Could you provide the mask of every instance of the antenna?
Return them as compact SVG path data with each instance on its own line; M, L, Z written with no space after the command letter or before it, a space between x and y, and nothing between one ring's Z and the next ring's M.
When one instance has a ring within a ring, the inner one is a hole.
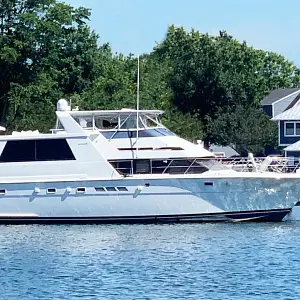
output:
M140 73L139 66L140 68L139 61L139 57L138 55L137 62L137 90L136 107L137 128L136 143L136 158L138 158L138 141L139 135L138 137L139 131L138 131L139 129L139 79Z

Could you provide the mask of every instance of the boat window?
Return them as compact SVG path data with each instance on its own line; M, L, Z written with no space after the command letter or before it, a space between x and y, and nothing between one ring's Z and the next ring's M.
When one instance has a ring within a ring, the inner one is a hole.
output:
M103 187L95 187L95 191L100 192L105 192L105 188Z
M20 141L7 141L7 142L3 150L0 158L0 162L18 162L35 161L35 141L31 140L24 140Z
M110 161L113 167L120 173L125 175L130 174L191 174L200 174L207 171L211 168L200 160L194 159L157 159L153 160L141 159L134 159L136 160L120 161ZM220 166L224 169L224 166Z
M156 120L151 119L148 117L144 117L143 120L147 127L157 127L159 126Z
M103 120L102 127L104 129L116 129L118 126L118 121L116 120Z
M133 164L131 160L127 160L123 161L112 161L110 162L112 165L119 173L124 174L131 174L132 172Z
M36 160L39 161L63 160L75 160L75 158L66 140L64 139L51 139L47 140L37 140L36 143Z
M106 187L106 190L109 191L116 191L116 188L114 187Z
M6 194L6 190L4 189L0 189L0 195L2 195Z
M118 117L99 117L95 116L94 121L95 123L95 127L99 129L109 130L110 129L117 129L118 127Z
M92 128L93 126L93 122L92 117L74 117L74 120L83 128Z
M136 129L137 127L137 118L136 114L132 114L134 115L128 117L128 116L121 117L120 121L121 129ZM139 128L144 128L144 125L139 116Z
M41 161L64 160L76 160L66 140L64 139L48 139L46 140L27 140L11 141L7 141L7 142L0 157L0 162L18 162Z
M150 160L146 160L138 159L139 160L135 160L133 165L134 169L134 173L137 174L147 174L151 173L150 162Z

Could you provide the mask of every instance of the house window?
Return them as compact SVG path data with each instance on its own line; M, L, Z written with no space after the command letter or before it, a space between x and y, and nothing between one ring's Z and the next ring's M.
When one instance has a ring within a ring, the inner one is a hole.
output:
M284 129L285 136L300 136L300 122L286 122L284 123L285 127L285 131Z

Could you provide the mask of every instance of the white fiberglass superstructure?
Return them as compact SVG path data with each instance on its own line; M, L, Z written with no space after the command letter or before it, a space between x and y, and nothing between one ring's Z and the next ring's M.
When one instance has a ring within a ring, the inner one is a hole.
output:
M57 126L48 134L41 134L35 131L16 133L0 137L0 223L50 223L89 222L110 223L232 221L278 221L283 219L298 201L300 193L300 174L282 174L261 171L247 172L237 172L215 161L212 153L177 136L160 123L159 117L162 111L141 110L89 111L71 110L66 100L60 99L57 105Z

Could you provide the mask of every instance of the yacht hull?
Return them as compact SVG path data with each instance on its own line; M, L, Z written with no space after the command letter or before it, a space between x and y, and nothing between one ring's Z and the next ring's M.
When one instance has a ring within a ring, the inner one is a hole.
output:
M183 222L221 222L280 221L288 214L299 199L300 191L299 179L283 178L279 179L269 178L178 178L170 176L169 178L149 179L126 178L118 180L99 180L25 183L6 183L0 184L0 190L6 192L0 195L0 223L12 224L39 223L155 223L162 222L166 223Z

